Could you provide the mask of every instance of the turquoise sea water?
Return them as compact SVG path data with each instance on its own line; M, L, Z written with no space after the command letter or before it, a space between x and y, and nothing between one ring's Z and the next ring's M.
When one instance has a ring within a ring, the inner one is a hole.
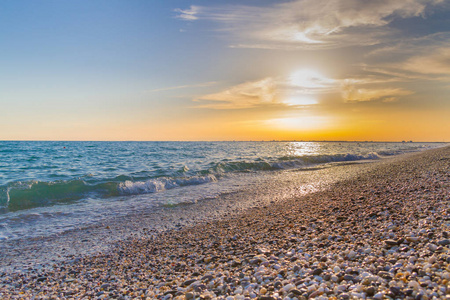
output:
M443 146L438 143L409 143L303 142L56 142L0 141L0 239L4 240L56 233L99 221L110 216L126 215L129 211L127 204L131 207L138 201L140 209L150 209L163 205L175 205L194 202L205 199L213 199L222 193L227 193L242 189L254 179L269 172L307 168L313 166L347 161L374 160L393 155Z

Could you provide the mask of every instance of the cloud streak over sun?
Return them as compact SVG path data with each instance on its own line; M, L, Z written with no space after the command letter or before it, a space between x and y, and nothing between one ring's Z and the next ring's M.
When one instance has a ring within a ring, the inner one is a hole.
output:
M232 86L219 92L205 95L199 97L193 100L200 103L197 107L201 108L218 109L245 109L272 106L279 106L290 107L294 109L301 107L318 104L324 95L332 95L344 102L367 102L372 101L393 102L404 96L413 94L414 92L400 88L380 88L376 86L380 81L369 79L353 80L355 79L344 79L340 80L328 78L313 70L307 69L301 69L286 77L282 78L275 78L269 77Z
M198 97L195 101L200 102L199 107L214 109L244 109L267 106L283 106L298 107L317 104L317 97L335 91L338 86L336 81L328 78L313 70L307 69L301 69L286 77L275 78L269 77L236 85L219 92Z

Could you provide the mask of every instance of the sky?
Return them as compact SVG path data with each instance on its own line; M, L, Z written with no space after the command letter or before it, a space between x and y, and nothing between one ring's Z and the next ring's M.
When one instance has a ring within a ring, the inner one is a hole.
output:
M2 0L0 7L0 140L261 140L450 141L450 0L249 0L236 1L108 0Z

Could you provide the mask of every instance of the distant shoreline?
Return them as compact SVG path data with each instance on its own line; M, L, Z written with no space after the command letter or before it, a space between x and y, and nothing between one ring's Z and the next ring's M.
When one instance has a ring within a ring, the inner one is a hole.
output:
M441 143L446 144L450 143L450 141L414 141L410 140L400 141L370 141L366 140L362 141L358 140L0 140L0 142L70 142L100 142L98 143L106 142L104 143L111 142L113 143L118 142L137 142L135 143L146 142L184 142L188 143L211 142L288 142L321 143L431 143L435 144Z

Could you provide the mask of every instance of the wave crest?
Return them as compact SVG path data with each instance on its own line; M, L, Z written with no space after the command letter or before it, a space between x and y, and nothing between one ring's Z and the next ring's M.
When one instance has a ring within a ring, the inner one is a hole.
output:
M118 184L118 189L121 195L130 195L152 193L159 192L181 186L196 185L217 181L217 179L214 175L210 174L205 176L196 176L185 178L170 178L164 177L162 178L150 179L146 181L141 181L133 182L129 180Z

